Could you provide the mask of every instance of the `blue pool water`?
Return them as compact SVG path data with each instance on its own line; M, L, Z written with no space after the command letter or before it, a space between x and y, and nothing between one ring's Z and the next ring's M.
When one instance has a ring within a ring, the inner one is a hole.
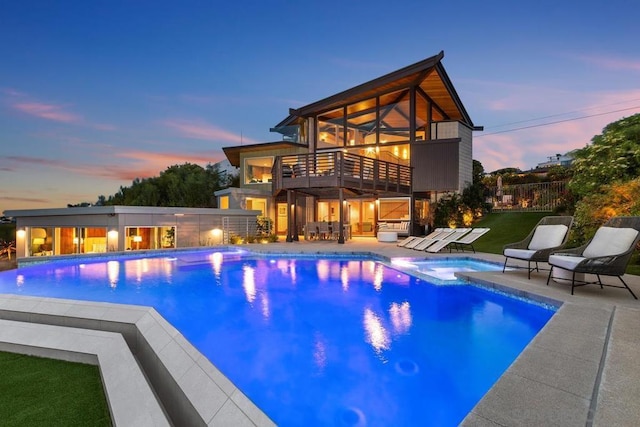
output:
M117 259L83 264L48 263L0 273L0 292L153 306L280 426L393 426L457 425L551 317L553 310L469 285L437 286L402 271L402 267L390 267L368 259L249 256L237 253L195 252L162 257Z

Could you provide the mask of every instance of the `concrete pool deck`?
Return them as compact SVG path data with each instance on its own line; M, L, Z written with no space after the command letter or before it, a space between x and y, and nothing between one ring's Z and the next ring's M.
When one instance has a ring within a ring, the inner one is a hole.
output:
M559 310L463 421L464 426L566 425L635 426L640 418L640 372L636 358L640 351L640 304L626 289L600 288L594 285L577 288L572 297L569 285L553 283L546 287L547 272L533 273L529 281L525 270L506 272L465 273L464 276L482 284L560 306ZM122 333L169 419L175 425L184 424L187 415L171 407L173 399L183 399L175 404L200 421L192 425L274 425L271 421L209 363L170 325L152 309L137 306L126 309L114 304L89 303L8 295L0 297L0 319ZM325 253L376 254L384 258L407 257L415 258L470 257L501 263L504 258L495 254L451 253L433 254L401 248L393 243L381 243L369 238L356 238L343 245L332 242L300 242L263 245L246 245L247 249L263 253L321 254ZM640 276L625 276L626 282L640 296ZM605 283L617 284L617 278L605 278Z

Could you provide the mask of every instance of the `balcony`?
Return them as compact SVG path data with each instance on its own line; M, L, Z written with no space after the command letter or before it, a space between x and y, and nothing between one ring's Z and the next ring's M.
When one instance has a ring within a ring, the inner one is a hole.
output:
M392 196L393 195L410 195L412 190L412 172L411 167L338 151L281 156L276 158L272 169L273 183L273 194L277 195L284 190L295 190L321 197L337 197L336 189L342 188L354 196L367 194Z

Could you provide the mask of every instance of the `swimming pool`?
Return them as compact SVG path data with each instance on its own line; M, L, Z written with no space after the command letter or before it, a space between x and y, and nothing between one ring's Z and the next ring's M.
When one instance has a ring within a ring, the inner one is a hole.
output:
M153 306L279 425L385 426L390 425L457 425L551 317L553 310L468 285L437 286L371 259L337 257L327 258L256 256L240 252L192 252L160 257L115 259L101 262L43 264L0 273L0 292Z

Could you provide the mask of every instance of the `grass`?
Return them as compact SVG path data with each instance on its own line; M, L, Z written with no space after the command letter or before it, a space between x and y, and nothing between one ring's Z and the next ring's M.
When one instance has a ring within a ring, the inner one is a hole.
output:
M492 230L480 238L474 245L476 251L489 253L502 254L504 245L510 243L519 241L525 238L541 218L549 215L549 213L527 212L516 212L512 213L495 213L489 214L473 225L473 227L488 227ZM626 269L626 274L640 275L640 255L637 250L632 257Z
M96 366L4 352L0 352L0 424L5 427L10 426L112 426L107 403L102 386L99 370Z
M517 213L494 213L486 215L478 222L473 224L473 227L487 227L492 230L478 239L474 246L476 251L489 253L502 254L504 245L522 240L526 237L539 221L542 218L549 215L549 213L541 212L519 212Z

